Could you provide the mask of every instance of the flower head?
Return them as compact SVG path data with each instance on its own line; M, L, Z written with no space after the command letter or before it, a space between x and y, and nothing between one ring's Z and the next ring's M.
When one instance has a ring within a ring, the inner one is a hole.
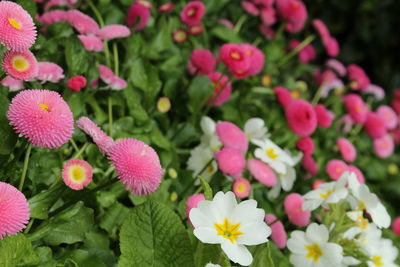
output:
M282 19L287 21L286 28L287 31L293 33L299 32L304 26L305 22L307 18L307 10L303 2L299 0L286 0L284 1L277 1L277 13Z
M232 186L234 194L239 198L245 198L249 196L251 188L251 186L248 180L244 178L236 178Z
M62 178L65 184L69 187L74 190L80 190L84 188L92 181L92 177L93 173L92 166L87 162L83 160L76 159L72 159L65 163L62 172Z
M207 75L208 77L211 81L213 85L214 89L213 95L211 96L207 102L208 104L212 104L215 106L219 106L223 104L227 101L228 101L231 95L232 89L232 85L230 81L229 83L229 77L218 72L214 72Z
M78 35L79 40L80 40L84 47L86 51L96 51L98 52L103 51L104 48L104 44L100 38L94 35Z
M234 124L230 122L224 121L217 123L216 128L216 133L224 147L227 147L236 149L244 153L247 151L248 147L248 140L245 133L238 127Z
M259 160L255 159L249 159L247 163L248 168L250 172L254 177L257 180L262 184L271 187L275 185L277 181L276 176L273 170L265 163Z
M75 28L80 34L97 34L99 30L99 27L97 23L94 19L78 10L68 10L66 14L66 18L67 22L71 24L71 26Z
M278 248L282 249L286 247L287 237L287 235L283 225L281 221L277 220L277 218L272 214L268 214L265 216L265 220L270 226L272 231L271 238Z
M189 221L190 221L189 215L191 210L198 207L198 203L201 201L205 200L205 198L204 194L194 194L189 197L186 202L186 216Z
M27 200L25 196L16 188L8 183L0 182L0 240L9 235L13 235L19 232L26 227L30 217L29 210L29 205Z
M308 45L301 49L298 54L300 62L303 64L305 64L315 59L316 57L316 52L314 48L311 44L308 44ZM291 50L293 50L301 43L297 40L292 40L289 42L289 46Z
M353 173L355 174L357 179L361 184L365 183L365 179L363 174L361 170L355 166L351 165L348 165L348 172Z
M382 158L386 158L392 155L394 151L394 141L391 135L387 134L382 137L374 139L373 144L374 150L378 157Z
M8 51L4 53L2 62L2 66L8 75L16 79L27 81L32 80L37 75L38 71L38 63L35 57L29 50L19 52L17 51Z
M133 26L135 31L139 31L146 27L151 15L150 10L151 9L144 5L139 1L134 1L136 2L133 2L129 9L126 19L127 24L131 29Z
M228 147L224 147L224 148L217 152L216 153L216 157L219 169L225 174L228 174L233 176L234 177L240 175L245 167L245 159L242 152L239 150L232 148Z
M188 169L193 171L193 177L197 177L200 173L202 170L204 171L200 174L204 179L208 180L218 169L217 163L213 160L210 164L209 162L214 158L214 156L211 150L207 147L205 147L200 145L195 148L190 152L190 156L187 163L187 167ZM204 170L202 169L209 163L208 167Z
M264 120L260 118L249 118L251 119L247 120L244 126L244 131L248 140L262 140L267 137L268 137L267 130Z
M160 185L163 172L158 156L154 149L141 141L130 138L125 138L113 145L109 150L109 158L117 173L118 173L118 177L125 185L127 189L138 195L145 195L150 194L156 191Z
M399 217L395 218L395 219L392 224L392 229L394 233L398 236L400 236L400 217Z
M310 155L314 153L314 144L313 139L307 136L308 137L303 137L299 139L296 143L296 147L306 155Z
M313 175L317 174L318 170L318 167L316 162L312 155L308 154L305 154L303 157L301 162L303 167L309 174Z
M385 105L381 105L377 110L376 113L384 120L386 128L389 130L395 129L398 125L398 117L394 110L390 107Z
M307 136L312 134L315 130L317 126L317 117L313 107L310 103L304 100L299 99L295 99L289 103L285 109L285 113L287 121L291 130L296 134L300 136Z
M162 113L164 113L168 112L171 108L171 103L168 97L160 97L157 102L157 110Z
M120 38L128 37L131 33L129 28L124 25L114 24L112 25L107 25L103 27L98 31L97 36L101 39L105 40L109 40L113 39Z
M13 98L8 110L7 115L11 125L15 128L16 132L21 134L27 138L33 145L42 147L53 148L57 148L69 141L73 133L73 115L68 105L57 92L46 90L24 90L19 93Z
M18 79L15 79L10 76L6 76L1 82L0 84L3 86L5 86L9 87L10 91L16 91L20 90L24 88L23 81Z
M267 237L271 234L271 230L264 221L265 212L261 209L256 208L257 204L256 200L247 200L237 204L234 194L231 192L224 193L218 192L212 201L205 200L198 203L198 208L193 208L190 212L190 219L194 227L194 234L202 243L219 244L229 259L244 266L250 265L253 259L251 254L244 245L256 245L264 243L268 241Z
M19 51L23 51L28 49L35 43L36 37L36 29L31 16L30 17L29 13L16 3L9 1L0 1L0 43L7 47L10 50Z
M302 227L306 226L309 222L310 221L311 213L309 210L303 210L302 207L304 200L302 196L296 193L292 193L288 195L287 195L284 201L284 208L290 222L297 226Z
M65 77L63 71L62 67L54 63L50 62L38 62L38 73L36 77L35 78L43 83L47 82L47 81L55 83L57 83L62 79Z
M223 45L220 50L219 57L220 59L225 65L228 68L229 72L233 74L236 78L241 79L249 76L248 73L250 69L251 65L251 61L249 53L245 52L247 51L244 46L237 44L229 43Z
M215 71L216 64L216 60L211 51L210 51L206 49L194 49L191 54L188 67L190 73L193 74L197 73L198 74L206 74L204 75L210 74Z
M83 88L86 86L87 81L85 77L83 76L74 76L70 78L67 83L68 88L69 88L74 91L78 92Z
M119 77L114 74L112 70L108 67L100 64L98 68L99 73L101 80L109 86L109 88L113 89L114 90L118 90L125 89L128 85L126 81Z
M368 107L361 97L355 94L347 94L343 99L345 106L345 107L351 118L355 123L363 124L366 121L368 112L369 111Z
M323 128L329 128L332 124L334 118L334 114L330 111L323 105L322 104L318 104L314 107L317 118L318 123L318 127L319 126Z
M53 24L59 22L65 22L67 21L67 17L68 11L60 10L52 10L47 12L46 12L39 16L37 18L38 21L44 24Z
M196 25L194 26L190 26L188 30L188 33L191 35L197 35L201 34L204 30L204 27L201 25Z
M357 153L356 149L354 146L348 139L344 138L338 138L336 142L339 148L339 151L343 159L348 162L352 162L356 159Z
M173 31L173 40L177 43L181 43L185 42L188 38L188 33L184 30L180 29Z
M159 7L159 11L162 12L169 12L173 10L174 6L175 5L171 2L163 4Z
M275 87L274 89L274 93L277 100L281 106L285 108L292 100L292 97L290 93L286 88L282 87Z
M200 24L201 21L205 13L205 6L203 2L199 1L192 1L185 5L185 6L181 12L180 15L181 21L185 24L189 26L194 26Z
M326 167L326 171L329 176L332 180L337 180L341 177L344 172L348 170L348 167L346 163L341 160L337 160L335 159L329 161Z
M370 80L366 73L364 71L360 66L353 64L352 64L347 67L348 75L348 77L350 81L350 87L355 90L360 90L362 91L366 89L370 84Z
M379 114L372 112L367 113L367 118L365 123L364 126L367 133L370 137L375 139L380 138L386 135L387 133L385 122Z

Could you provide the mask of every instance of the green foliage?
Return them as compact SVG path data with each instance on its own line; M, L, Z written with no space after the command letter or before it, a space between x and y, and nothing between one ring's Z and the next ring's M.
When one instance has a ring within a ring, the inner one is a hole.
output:
M39 261L38 256L33 249L30 241L22 234L18 234L6 237L2 240L0 240L0 266L4 267L25 266L29 266L36 265Z

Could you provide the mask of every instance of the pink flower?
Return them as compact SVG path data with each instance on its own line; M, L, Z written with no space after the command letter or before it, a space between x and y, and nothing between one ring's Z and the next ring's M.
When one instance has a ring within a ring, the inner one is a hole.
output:
M228 28L231 29L235 28L234 27L233 23L229 20L227 19L219 19L218 22L219 24L223 25Z
M24 90L19 93L13 98L8 110L7 115L11 125L15 128L16 132L21 134L29 140L35 146L51 148L57 148L69 141L73 133L73 115L68 105L64 100L57 92L46 90Z
M78 10L68 10L66 16L67 22L71 24L71 26L75 28L80 34L97 34L99 30L99 27L96 21L92 18Z
M344 172L348 170L348 167L346 163L340 160L330 160L327 165L326 167L326 171L329 176L332 180L337 180L341 177Z
M325 183L325 181L317 179L317 180L314 181L312 187L313 191L314 190L318 189L320 185Z
M364 182L365 184L365 179L363 174L360 169L355 166L351 165L348 165L348 171L351 172L355 173L358 181L363 184Z
M111 89L115 90L119 90L124 89L128 86L126 81L119 77L115 75L111 69L104 65L102 65L100 64L98 68L99 74L102 81L108 85Z
M275 96L280 105L285 108L292 100L292 97L290 93L286 88L282 87L275 87L274 90Z
M300 51L298 55L301 63L305 64L315 59L316 57L316 52L314 48L311 44L309 44L306 46L301 50ZM291 50L293 50L301 43L297 40L292 40L289 42L289 46Z
M394 151L394 141L391 135L387 134L382 137L375 139L374 138L373 145L374 149L377 156L381 158L386 158L392 155Z
M277 181L277 180L276 176L274 172L270 167L270 166L259 160L255 159L249 159L247 163L248 168L250 172L254 177L257 180L262 184L267 185L265 186L271 187L275 185Z
M108 136L92 121L89 118L85 117L81 117L80 119L76 121L76 123L78 127L92 138L94 143L98 146L99 149L102 154L107 154L109 149L115 144L112 138Z
M186 217L190 223L191 224L189 216L191 209L196 208L198 207L198 203L205 200L205 198L204 194L194 194L189 197L186 202L186 209L185 214L186 212Z
M61 10L52 10L47 12L46 12L39 16L37 18L38 21L44 24L53 24L59 22L67 22L67 11Z
M315 111L317 117L318 125L319 126L323 128L329 128L332 124L334 118L334 114L330 111L323 105L321 104L319 104L314 107Z
M38 64L36 59L34 55L28 50L20 52L16 51L8 51L3 54L2 66L8 75L16 79L27 81L31 80L37 75L38 71Z
M312 175L313 175L317 174L318 170L318 168L317 164L312 156L313 155L307 154L306 153L303 157L301 162L303 167L306 171Z
M174 4L170 2L168 3L163 4L159 7L159 11L162 12L169 12L173 10L174 6Z
M76 4L77 0L49 0L45 5L44 9L47 10L54 6L66 6L73 7L74 4Z
M344 133L348 133L350 132L352 128L354 123L349 114L347 114L343 115L340 119L340 123L344 125L343 126L342 132Z
M201 20L205 13L205 7L203 2L199 1L192 1L185 5L185 6L181 12L180 15L181 21L185 24L189 26L194 26L200 24Z
M216 64L216 60L211 51L210 51L206 49L194 49L191 54L188 67L190 73L193 74L197 73L198 74L204 74L206 75L211 73L215 71Z
M338 41L335 38L331 37L330 37L324 45L328 56L333 57L337 57L339 55L340 49Z
M238 127L234 124L230 122L223 121L216 124L216 133L224 146L224 147L233 148L238 150L244 153L247 151L248 147L248 140L245 133Z
M362 91L362 93L366 94L370 94L374 96L375 99L379 101L383 100L385 96L385 92L383 88L379 86L372 84L370 84L367 88Z
M336 143L337 143L339 150L340 153L343 159L348 162L352 162L356 159L357 153L356 149L354 146L348 139L344 138L338 138Z
M267 40L271 40L275 38L275 31L269 26L264 24L260 24L259 27L259 29L260 31Z
M241 174L243 170L245 167L245 159L241 151L238 150L233 148L225 147L224 148L217 152L216 151L216 155L217 163L219 168L224 174L228 174L234 177L236 177Z
M277 220L276 216L272 214L266 214L265 218L265 222L270 226L272 231L271 236L272 239L278 248L282 249L286 247L287 235L283 225L281 221Z
M191 35L197 35L201 34L204 30L204 27L201 25L196 25L194 26L190 26L188 30L188 33Z
M86 187L92 180L93 171L92 170L92 166L87 162L83 160L76 159L72 159L65 163L62 172L62 178L65 184L69 187L74 190L80 190Z
M251 188L251 186L248 180L244 178L236 178L234 182L232 188L233 186L233 191L237 198L245 198L249 196Z
M285 109L286 118L290 128L293 132L299 136L308 136L312 134L315 130L317 126L317 117L313 107L310 103L304 100L299 99L295 99L290 102Z
M211 81L213 85L214 89L213 95L211 96L207 102L207 104L212 104L213 102L213 106L220 106L230 99L232 90L232 86L229 80L228 76L224 75L223 74L218 72L217 72L212 73L207 75Z
M313 140L309 137L302 137L297 141L296 146L299 150L303 152L303 154L309 155L313 154L314 150L314 144Z
M184 30L180 29L173 32L173 40L177 43L181 43L185 42L188 38L188 33Z
M261 17L262 21L265 25L270 26L276 23L277 19L276 16L276 11L272 6L269 6L261 8Z
M355 90L360 90L362 91L366 89L370 84L370 80L366 73L364 71L360 66L353 64L352 64L347 67L348 75L348 77L350 81L350 87Z
M86 51L96 51L98 52L103 51L104 47L104 43L101 40L101 39L94 35L78 35L79 40L81 41Z
M400 236L400 217L398 217L394 219L392 225L392 229L394 233L398 236Z
M74 76L69 79L67 83L68 88L69 88L74 91L79 92L80 90L86 86L87 81L85 77L83 76Z
M54 63L50 62L38 62L38 66L39 70L37 75L35 78L43 83L47 82L47 81L55 83L57 83L62 79L65 77L63 73L63 69L58 65Z
M113 25L108 25L103 27L98 31L97 36L101 39L105 40L109 40L119 38L128 37L131 33L129 28L123 25L115 24Z
M244 10L251 15L256 16L258 16L260 13L260 11L257 6L253 3L249 1L242 1L241 4Z
M373 112L368 112L367 117L364 127L367 133L370 137L375 139L380 138L386 135L387 133L385 122L378 114Z
M25 196L16 188L8 183L0 182L0 240L9 235L13 235L23 230L28 222L30 217L29 210L29 205L27 200Z
M398 125L398 117L394 110L390 107L385 105L383 105L379 107L376 112L378 116L380 116L383 120L387 129L390 130L395 129Z
M225 64L229 71L231 73L237 78L245 78L248 71L249 71L251 64L250 57L242 46L236 44L228 43L230 44L225 44L221 47L219 55L220 60Z
M361 97L355 94L349 94L345 96L344 95L343 99L345 107L351 118L355 123L361 124L365 123L369 109L368 107Z
M256 47L250 44L241 44L241 46L244 50L246 54L250 57L250 65L249 69L245 75L241 73L240 77L244 75L246 77L256 75L260 73L264 66L265 59L264 54L263 52Z
M113 145L109 150L109 158L117 173L118 173L118 177L126 187L127 190L131 190L135 195L147 195L156 191L160 185L163 172L157 153L149 146L141 141L130 138L125 138Z
M390 131L390 135L391 135L395 143L396 144L400 144L400 129L395 129Z
M0 1L0 43L7 47L10 50L19 51L23 51L28 49L35 43L36 37L36 29L34 24L32 18L27 11L23 9L20 5L10 1Z
M311 216L311 212L307 210L308 211L303 211L302 209L302 205L304 201L304 200L301 195L300 195L296 193L292 193L288 195L287 195L284 201L284 208L290 222L297 226L302 227L308 225Z
M18 79L15 79L10 76L6 76L1 82L0 84L3 86L5 86L9 87L9 90L12 91L17 91L23 89L24 89L23 81Z
M324 22L319 19L314 19L312 22L313 25L315 29L316 29L322 40L325 40L329 38L330 37L330 33L329 30Z
M127 24L131 29L133 26L135 31L139 31L146 27L151 15L150 10L149 8L139 2L134 2L130 7L126 18Z
M314 27L318 32L327 53L330 57L336 57L339 53L339 45L336 39L331 36L329 30L325 24L320 20L318 19L314 19L313 21L313 25Z
M335 59L330 59L326 62L326 66L335 71L338 75L342 77L346 75L347 74L347 70L345 66L339 61Z
M286 28L287 31L293 33L297 33L303 28L307 18L307 11L304 3L299 0L281 0L277 2L277 12L281 19L287 21Z

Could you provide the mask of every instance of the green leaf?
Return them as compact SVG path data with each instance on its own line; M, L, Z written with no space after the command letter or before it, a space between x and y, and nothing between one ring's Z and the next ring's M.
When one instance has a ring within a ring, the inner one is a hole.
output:
M257 246L255 252L253 256L253 261L251 265L251 267L275 267L275 265L272 259L270 246L270 242L268 242Z
M43 219L47 219L48 217L48 211L51 206L59 199L61 194L66 188L64 183L60 182L59 183L52 187L36 195L29 199L30 215L31 218Z
M17 136L15 132L9 124L8 120L4 118L0 118L0 137L1 135L0 142L0 155L8 155L12 152L17 141Z
M153 201L149 201L139 206L135 207L122 226L120 234L120 241L121 255L118 266L122 267L127 266L132 266L145 267L149 266L156 267L162 267L166 266L173 267L194 266L193 252L189 238L184 226L176 214L162 204Z
M8 236L1 240L0 241L0 266L5 267L23 266L30 265L34 265L38 263L39 259L37 255L33 249L30 241L22 234L16 234L18 235Z
M83 46L77 38L67 38L65 44L65 58L68 68L69 76L78 75L85 73L88 67L88 60L87 55L88 55L87 51L83 48Z
M212 89L212 85L210 79L206 76L203 75L201 76L194 77L188 89L189 100L188 105L189 110L193 113L197 113L203 106L205 103L211 96L213 92Z
M222 250L221 251L220 245L217 245L205 244L199 241L198 240L195 256L196 267L203 267L208 263L218 264L222 267L230 267L230 261L226 256Z
M200 176L199 178L200 178L201 185L203 189L206 201L207 200L212 200L213 198L213 192L210 186L206 180Z

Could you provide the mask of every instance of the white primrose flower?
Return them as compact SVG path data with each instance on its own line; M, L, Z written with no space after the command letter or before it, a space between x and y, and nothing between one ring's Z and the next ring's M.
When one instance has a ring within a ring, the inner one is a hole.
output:
M399 253L397 248L393 246L392 241L388 239L380 239L380 241L369 247L368 252L369 256L368 267L398 267L398 265L394 262L396 259Z
M345 256L344 255L343 260L338 266L339 267L346 267L356 265L358 265L362 262L353 257L349 256Z
M229 259L244 266L250 265L253 259L251 254L244 245L256 245L267 242L271 232L271 228L264 222L265 210L256 208L257 204L256 200L247 200L237 204L234 193L229 191L225 195L222 191L217 193L212 201L200 201L197 208L193 208L190 212L189 217L194 227L194 234L202 243L217 244L221 244L221 247Z
M268 138L269 136L267 133L267 129L265 126L265 121L260 118L252 118L248 120L247 121L244 126L244 131L249 141L250 140L261 140L264 138Z
M309 192L302 197L306 200L305 201L302 206L302 210L308 210L312 211L316 209L321 206L328 208L327 204L331 204L339 202L347 197L348 193L346 186L348 176L345 172L338 181L327 183L322 184L316 189Z
M389 228L391 221L391 219L386 209L380 202L378 198L375 194L371 193L368 187L364 184L360 184L355 174L351 173L348 178L349 186L350 191L352 196L355 200L355 204L350 197L349 202L359 210L366 210L371 216L372 220L378 227L382 228Z
M209 263L204 266L206 267L222 267L218 264L215 264Z
M274 199L275 198L279 196L281 189L282 189L287 192L291 190L293 187L294 183L296 179L296 172L294 168L286 164L285 166L287 171L283 174L281 173L277 173L277 177L278 177L276 185L268 192L268 196Z
M284 174L286 173L286 169L285 164L292 166L296 165L294 161L290 155L278 146L269 139L265 139L261 140L252 140L252 143L260 147L255 149L254 153L255 157L261 160L266 163L277 172Z
M296 267L338 267L343 261L342 253L343 251L342 247L334 243L328 242L329 236L329 232L325 225L320 225L313 223L307 227L306 232L296 230L292 232L290 239L287 242L287 248L291 251L290 262Z
M216 124L210 117L204 116L203 116L200 122L200 126L204 134L201 138L201 144L208 148L213 152L217 152L215 151L219 150L222 145L216 133Z
M214 158L214 156L210 149L201 145L199 145L190 152L190 156L187 163L187 167L188 169L193 171L193 177L196 177L202 170L210 161L210 160ZM201 175L203 178L207 180L218 170L216 161L214 160L213 162L208 165ZM198 181L195 182L198 183Z

